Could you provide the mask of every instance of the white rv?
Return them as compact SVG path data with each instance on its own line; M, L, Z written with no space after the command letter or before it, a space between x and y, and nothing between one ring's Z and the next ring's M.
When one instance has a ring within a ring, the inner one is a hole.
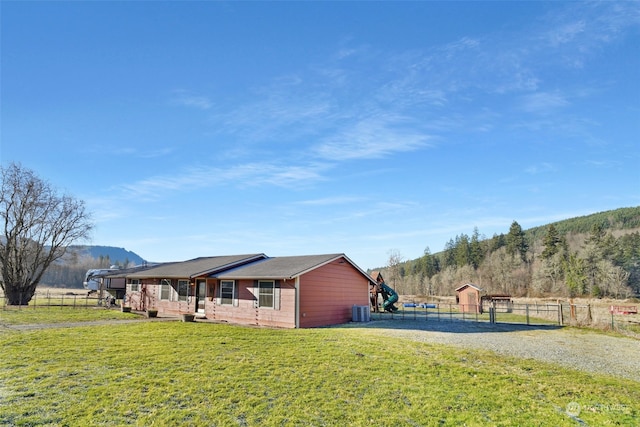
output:
M122 296L119 294L124 293L125 285L124 278L115 279L104 277L119 271L121 270L113 265L111 268L105 269L91 269L86 272L85 279L83 283L84 288L88 290L90 293L98 291L102 295L102 291L106 291L117 298Z

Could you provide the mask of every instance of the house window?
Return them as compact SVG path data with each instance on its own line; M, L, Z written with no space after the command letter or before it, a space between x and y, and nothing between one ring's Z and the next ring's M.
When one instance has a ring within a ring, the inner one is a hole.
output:
M136 292L140 291L140 279L130 279L130 289L132 292Z
M233 304L235 282L232 280L222 280L220 283L221 300L221 304L226 304L230 305Z
M274 295L275 281L259 281L258 286L259 287L258 304L259 307L265 307L274 308Z
M171 294L171 283L170 279L161 279L160 284L160 299L163 300L170 300Z
M178 280L178 301L187 301L189 286L189 281L187 280Z

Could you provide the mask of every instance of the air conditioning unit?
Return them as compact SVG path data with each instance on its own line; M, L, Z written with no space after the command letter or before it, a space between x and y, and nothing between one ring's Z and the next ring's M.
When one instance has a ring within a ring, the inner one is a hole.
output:
M369 306L360 306L354 305L352 308L352 321L355 322L369 322L370 320L370 310Z

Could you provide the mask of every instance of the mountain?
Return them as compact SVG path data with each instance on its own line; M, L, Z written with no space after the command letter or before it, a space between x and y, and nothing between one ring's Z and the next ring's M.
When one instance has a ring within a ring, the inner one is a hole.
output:
M490 238L481 237L480 230L475 229L472 235L462 234L450 239L443 251L432 254L428 251L420 258L406 261L390 258L389 265L378 269L396 288L400 293L418 295L452 295L456 287L465 283L476 283L489 292L525 296L583 296L623 298L634 294L640 296L640 206L621 208L568 219L525 230L514 220L507 233L495 234Z
M128 265L132 263L138 265L145 263L146 261L136 253L122 248L110 246L71 246L69 249L76 252L81 256L86 256L97 259L104 259L108 258L111 264Z
M554 226L558 233L562 235L571 233L576 234L585 234L590 232L594 226L602 226L602 229L612 231L619 230L623 232L631 232L640 228L640 207L629 207L625 208L621 208L563 220L549 224L528 229L526 231L527 236L534 239L540 238L546 233L547 229L550 225Z

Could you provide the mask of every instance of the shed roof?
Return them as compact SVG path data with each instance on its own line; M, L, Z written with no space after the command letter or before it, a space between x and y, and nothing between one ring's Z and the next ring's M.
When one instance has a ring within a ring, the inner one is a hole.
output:
M246 254L244 255L237 255L204 257L196 258L188 261L167 263L141 271L126 275L129 278L191 278L210 275L219 271L234 268L234 267L266 258L266 254Z
M341 258L353 266L360 272L370 281L372 281L371 277L354 263L344 254L326 254L320 255L291 256L268 258L232 269L212 274L211 277L223 279L292 279Z
M380 272L376 270L369 272L369 274L370 276L377 281L379 279L377 278L382 278L383 282L384 280Z
M456 292L459 292L463 290L468 287L470 287L480 292L483 292L484 290L478 286L474 284L470 283L466 284L465 284L455 289Z

